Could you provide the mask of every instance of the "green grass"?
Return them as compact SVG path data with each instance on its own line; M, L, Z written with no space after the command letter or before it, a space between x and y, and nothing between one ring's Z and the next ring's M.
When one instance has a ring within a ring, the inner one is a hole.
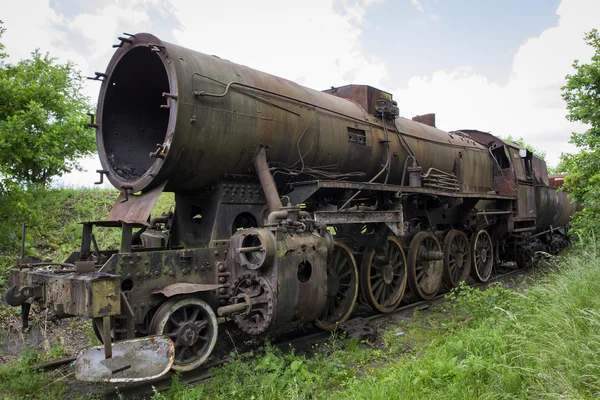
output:
M0 398L5 399L20 399L24 398L41 399L54 399L63 398L68 388L63 381L63 375L57 372L47 373L33 370L32 367L36 364L49 360L65 356L64 351L60 346L55 346L46 355L41 356L31 349L24 351L19 361L5 364L0 367Z
M595 399L600 397L600 269L600 248L594 243L587 243L552 262L553 266L525 288L513 292L496 283L484 291L466 287L449 296L444 304L418 316L414 323L402 324L383 333L382 343L376 346L354 341L346 342L345 349L339 349L339 336L311 357L290 353L284 354L268 346L259 356L238 358L223 368L215 369L215 378L200 387L187 388L175 382L170 392L155 395L156 399L191 399L200 397L242 399L314 398L353 399L521 399L529 398Z
M353 399L502 398L506 399L541 398L592 399L600 396L600 253L600 247L591 240L552 262L553 267L525 289L512 291L496 284L484 291L464 287L443 304L418 315L415 322L399 324L380 334L381 339L375 344L343 339L337 334L311 356L282 352L267 344L254 355L232 355L232 363L214 371L215 378L199 387L189 388L174 381L171 391L154 395L156 399L194 399L203 397L241 399L318 398ZM103 190L50 189L31 193L29 207L36 211L35 223L28 229L26 254L52 260L62 260L80 245L81 221L104 219L117 195L117 191ZM19 361L0 366L0 398L62 398L68 390L61 380L62 374L32 372L31 366L42 359L28 350ZM0 251L0 279L4 279L7 268L13 265L19 249L13 246ZM118 244L118 230L98 230L97 237L101 248L115 248ZM166 194L160 197L154 215L167 211L173 203L173 195Z
M118 195L117 190L103 189L81 189L59 188L61 189L31 190L25 193L28 208L34 219L27 228L26 243L26 255L62 262L72 251L77 251L81 241L81 222L86 221L102 220L106 218ZM66 376L60 371L45 373L32 370L33 365L50 360L67 356L58 342L49 352L41 355L31 348L25 349L19 359L0 365L0 399L26 398L39 399L55 399L65 397L68 387L63 380L75 378ZM19 226L5 226L8 221L0 221L0 227L5 232L13 232L14 238L0 246L0 286L5 285L8 270L14 266L19 253L20 231ZM119 230L105 228L94 230L99 246L103 249L117 248L120 240ZM174 196L170 193L162 193L153 211L154 216L169 211L174 202ZM0 308L0 319L7 320L6 315L19 313L19 309L2 306ZM92 345L98 343L90 325L86 324L85 333ZM19 220L19 216L15 215L11 223Z
M102 220L106 218L118 195L118 191L109 189L77 189L61 188L59 189L40 189L32 190L27 193L28 207L32 212L34 221L27 227L26 242L26 255L56 261L63 261L72 252L78 250L81 240L81 222L86 221ZM14 266L19 253L20 233L18 233L10 245L0 250L0 285L4 282L8 270ZM120 229L108 228L95 228L95 234L99 247L103 249L113 249L118 247L120 236ZM174 203L174 196L170 193L162 193L153 211L153 215L158 215L169 210ZM12 232L20 231L20 227L11 226L3 228Z

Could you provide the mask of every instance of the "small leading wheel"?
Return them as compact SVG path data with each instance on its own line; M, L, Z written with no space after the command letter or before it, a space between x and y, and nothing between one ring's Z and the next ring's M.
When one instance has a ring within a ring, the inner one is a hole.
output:
M472 253L472 260L471 276L478 282L484 282L488 281L491 275L494 261L493 254L493 244L490 236L486 230L483 229L472 235L470 244Z
M194 369L203 364L210 355L216 343L218 327L216 317L213 311L206 302L195 297L189 296L177 296L168 300L160 306L153 317L149 327L149 335L167 335L175 344L175 358L172 369L176 370L187 371Z
M450 288L458 287L461 281L466 281L469 276L471 268L471 254L470 245L467 236L462 232L458 230L451 230L445 237L443 248L444 258L444 267L443 271L444 281Z
M362 259L360 275L360 282L361 290L368 304L373 308L383 313L387 313L391 312L398 307L403 297L406 287L407 274L406 265L406 258L402 247L399 241L395 237L389 236L382 255L376 254L375 249L371 248L367 249Z
M438 240L432 232L419 232L413 238L410 244L408 256L408 281L410 289L414 295L423 300L430 300L435 297L441 285L443 272L443 254Z
M331 260L327 267L327 299L322 313L319 318L315 321L315 325L322 329L329 330L335 329L337 325L346 321L352 312L355 305L358 294L358 272L356 262L350 249L344 244L340 242L335 242Z

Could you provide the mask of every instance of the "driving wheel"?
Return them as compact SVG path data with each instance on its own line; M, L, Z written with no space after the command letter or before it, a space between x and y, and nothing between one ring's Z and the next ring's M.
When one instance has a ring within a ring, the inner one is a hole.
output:
M486 230L483 229L472 235L470 244L473 257L471 276L478 282L484 282L488 281L491 275L494 261L493 254L493 244L490 236Z
M327 266L327 299L322 313L315 322L315 325L322 329L329 330L335 329L337 325L346 321L352 312L355 305L358 294L358 272L356 262L350 249L343 243L339 242L335 242L331 259Z
M466 281L469 276L471 268L471 256L470 245L467 236L462 232L458 230L451 230L445 237L443 249L444 257L444 282L451 288L458 287L461 281Z
M374 309L383 313L387 313L391 312L398 307L403 297L406 287L407 274L406 263L406 258L402 246L396 237L389 236L381 254L377 254L374 248L370 248L364 253L361 264L360 279L361 291L367 303Z
M417 297L423 300L430 300L435 297L441 285L443 272L443 255L439 241L433 233L429 232L419 232L413 238L410 244L408 256L408 283L412 293Z

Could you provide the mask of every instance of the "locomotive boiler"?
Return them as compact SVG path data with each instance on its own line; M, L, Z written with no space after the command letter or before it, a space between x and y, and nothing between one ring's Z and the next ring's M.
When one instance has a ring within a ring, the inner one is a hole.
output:
M62 263L21 261L10 276L11 287L4 297L10 305L21 306L25 325L31 303L47 308L58 318L88 316L109 357L111 343L139 337L167 337L174 345L173 369L190 370L204 363L214 349L222 317L230 319L247 335L273 334L309 323L331 330L350 317L360 292L373 311L386 313L398 308L409 288L412 299L432 299L442 286L455 287L465 280L487 281L500 261L516 261L519 266L530 265L538 251L556 252L566 245L566 227L576 207L550 184L545 162L525 149L478 130L443 131L436 128L434 115L403 119L391 94L366 85L349 85L320 92L226 60L167 43L148 33L122 36L106 71L93 77L102 83L96 116L89 124L97 133L101 183L105 177L121 192L106 220L83 222L81 247ZM121 243L119 249L102 249L95 240L94 228L121 229ZM163 191L175 192L175 210L162 216L151 216L152 208ZM105 364L108 375L118 377L128 370Z

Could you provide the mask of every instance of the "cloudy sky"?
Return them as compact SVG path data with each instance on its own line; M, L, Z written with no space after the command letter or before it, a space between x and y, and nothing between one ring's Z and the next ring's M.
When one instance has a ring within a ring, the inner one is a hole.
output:
M122 33L151 32L165 40L274 74L319 90L351 83L369 84L393 93L403 117L436 112L438 128L448 130L471 128L519 137L547 152L549 164L556 164L562 151L575 151L567 142L571 132L584 129L565 120L566 108L559 91L574 59L588 61L592 53L583 41L584 33L600 25L600 0L304 0L300 1L270 0L241 1L167 0L21 0L4 4L0 16L7 30L3 40L13 63L26 56L37 47L62 61L71 60L87 75L104 70L113 51L111 46ZM97 177L94 171L101 166L95 158L82 163L89 173L74 173L62 178L60 182L72 185L88 185ZM89 82L86 92L96 102L99 83Z

